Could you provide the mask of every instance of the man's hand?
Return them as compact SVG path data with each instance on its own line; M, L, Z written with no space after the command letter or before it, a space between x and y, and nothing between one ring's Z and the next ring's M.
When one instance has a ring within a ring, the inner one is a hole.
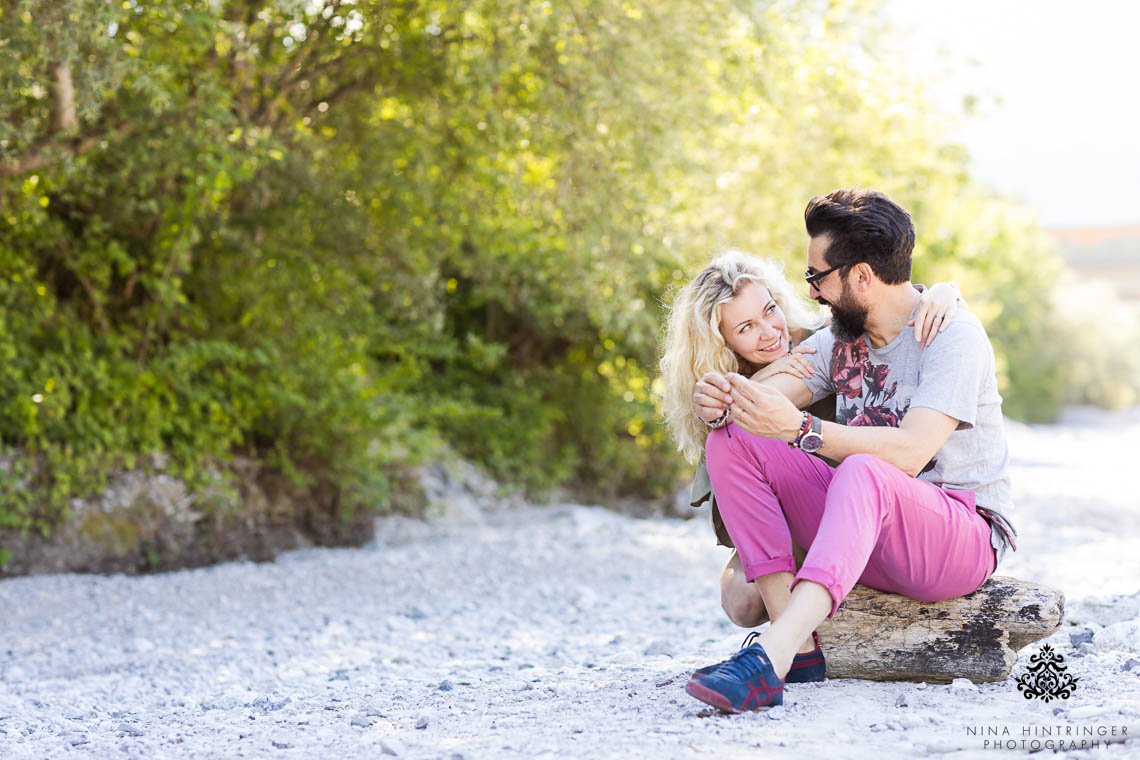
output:
M730 395L731 386L725 376L715 372L708 372L696 383L693 399L697 415L709 423L719 418L728 407L731 400Z
M804 418L802 412L780 391L761 383L756 383L737 373L731 373L726 377L731 386L731 418L736 425L749 432L762 437L793 442Z

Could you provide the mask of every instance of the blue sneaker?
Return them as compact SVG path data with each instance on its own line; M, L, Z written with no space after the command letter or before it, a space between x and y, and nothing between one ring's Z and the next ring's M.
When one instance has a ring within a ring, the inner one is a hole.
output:
M825 680L826 665L821 649L817 632L813 632L812 637L816 647L812 651L795 655L791 666L785 679L786 683L820 682ZM692 678L701 678L710 674L728 661L724 661L700 668L693 672ZM742 649L751 645L759 633L754 631L749 633L741 647Z
M701 701L730 713L739 713L745 711L756 711L762 708L782 704L785 681L776 675L766 653L760 644L753 644L737 652L713 672L699 678L693 678L686 685L686 692Z
M815 648L809 652L796 654L785 678L786 683L820 682L825 681L826 665L817 634L813 631L812 635Z

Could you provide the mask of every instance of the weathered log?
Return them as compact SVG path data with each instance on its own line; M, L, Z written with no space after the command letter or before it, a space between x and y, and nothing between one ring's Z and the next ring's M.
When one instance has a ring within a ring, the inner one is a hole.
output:
M962 677L975 681L1003 681L1017 662L1016 651L1057 631L1064 617L1064 594L1059 590L1005 576L993 576L975 593L943 602L923 602L856 584L832 620L827 620L817 629L830 678L946 682Z

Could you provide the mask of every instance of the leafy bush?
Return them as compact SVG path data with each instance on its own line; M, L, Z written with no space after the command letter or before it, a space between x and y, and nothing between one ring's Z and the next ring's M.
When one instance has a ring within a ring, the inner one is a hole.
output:
M1053 340L1045 294L1060 271L1058 258L1016 207L980 192L970 181L963 152L943 142L937 112L877 56L882 36L870 2L739 4L715 0L554 3L535 0L424 4L286 2L270 5L19 0L0 14L0 38L7 53L0 65L0 275L0 434L7 464L0 477L0 528L48 531L66 516L69 497L97 492L112 469L129 468L158 452L191 484L232 453L251 454L305 487L332 489L345 511L394 508L393 480L405 466L450 447L537 493L568 484L599 499L667 495L684 469L656 419L653 384L663 294L725 245L745 248L803 266L802 208L809 197L849 183L879 187L913 211L920 232L918 278L957 278L994 335L1009 409L1027 417L1048 416L1086 379L1040 348ZM1085 395L1106 403L1125 399L1104 387Z

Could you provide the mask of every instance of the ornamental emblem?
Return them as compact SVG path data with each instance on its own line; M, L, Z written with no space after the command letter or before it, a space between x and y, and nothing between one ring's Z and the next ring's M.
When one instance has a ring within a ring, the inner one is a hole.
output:
M1016 679L1018 688L1026 699L1039 698L1047 703L1055 698L1067 699L1076 688L1079 679L1068 674L1063 663L1064 657L1053 650L1051 646L1047 644L1041 647L1038 654L1032 655L1027 671Z

